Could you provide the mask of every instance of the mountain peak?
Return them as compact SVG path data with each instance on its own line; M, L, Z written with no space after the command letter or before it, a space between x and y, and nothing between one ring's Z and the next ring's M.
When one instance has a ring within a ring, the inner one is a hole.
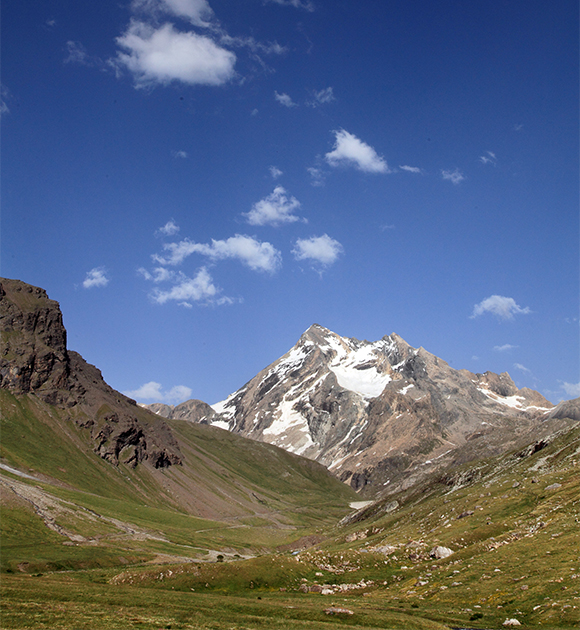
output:
M414 348L395 332L372 342L341 336L318 324L313 324L304 332L295 346L224 401L213 406L214 416L205 415L204 420L248 437L268 442L323 463L337 476L357 490L370 486L371 493L380 490L385 484L408 483L458 458L462 461L491 454L514 444L513 420L517 418L519 435L539 424L552 406L539 393L517 388L508 374L474 374L466 370L455 370L444 361L422 348Z

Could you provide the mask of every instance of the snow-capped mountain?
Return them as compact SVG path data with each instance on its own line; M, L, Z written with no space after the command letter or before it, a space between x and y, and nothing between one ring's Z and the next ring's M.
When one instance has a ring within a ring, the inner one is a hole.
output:
M267 442L323 463L337 476L358 490L365 488L373 493L390 484L408 484L439 467L501 452L515 445L531 430L538 427L553 405L537 392L526 388L518 389L506 372L500 375L489 372L479 374L453 369L445 362L421 348L415 349L394 333L374 343L342 337L316 324L308 329L290 351L262 371L238 391L213 407L213 413L196 414L195 421L213 424L253 439ZM179 414L181 405L173 411Z

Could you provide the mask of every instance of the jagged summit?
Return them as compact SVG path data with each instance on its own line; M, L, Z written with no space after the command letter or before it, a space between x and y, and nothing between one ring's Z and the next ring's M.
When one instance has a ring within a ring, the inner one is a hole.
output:
M538 424L553 405L540 394L526 388L518 389L508 374L478 373L453 369L444 361L422 348L414 348L395 332L374 342L341 336L318 324L314 324L300 336L295 346L242 387L200 418L198 406L196 421L207 422L254 439L268 442L321 462L338 476L358 490L370 486L376 491L387 483L410 483L440 465L503 451Z

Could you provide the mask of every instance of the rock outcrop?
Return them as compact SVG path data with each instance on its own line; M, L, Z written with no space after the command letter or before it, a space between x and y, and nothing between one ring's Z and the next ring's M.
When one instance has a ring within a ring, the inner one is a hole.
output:
M50 299L44 290L17 280L0 279L0 387L18 396L32 395L51 405L67 410L71 419L89 432L94 443L94 449L100 456L114 464L121 462L134 466L142 462L157 468L182 463L179 447L168 426L157 416L138 407L134 401L118 393L105 383L99 370L86 362L80 355L67 349L66 332L58 302Z

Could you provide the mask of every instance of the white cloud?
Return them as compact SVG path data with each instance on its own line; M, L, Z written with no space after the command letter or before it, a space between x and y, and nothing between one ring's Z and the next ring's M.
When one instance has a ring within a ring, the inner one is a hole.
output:
M580 383L571 383L563 382L561 387L567 395L573 398L580 397Z
M263 0L267 3L272 3L277 4L283 6L290 6L296 8L303 9L309 12L313 12L315 9L314 3L309 0Z
M183 159L187 159L188 155L186 151L180 150L178 151L173 151L172 153L173 157Z
M156 235L168 236L172 236L176 234L180 231L180 227L177 225L173 219L171 219L163 226L156 231Z
M192 393L192 389L186 386L181 385L175 386L168 391L163 391L161 384L153 381L143 385L136 390L123 392L125 395L138 401L145 401L160 402L168 404L177 404L186 400L191 399Z
M525 372L523 373L527 373L531 374L531 370L519 363L514 363L514 367L519 370Z
M170 252L170 256L166 258L158 255L153 255L153 260L163 265L177 265L182 263L190 254L197 253L207 256L213 261L227 259L236 259L253 270L273 273L281 264L281 253L268 242L261 242L252 237L244 235L236 235L226 240L212 240L211 244L196 243L187 239L177 243L164 244L164 249Z
M275 90L274 96L275 100L279 102L282 105L289 108L296 107L297 105L288 94L284 93L280 94Z
M513 319L515 314L529 314L531 311L528 306L523 308L518 305L513 298L496 295L492 295L475 306L471 317L472 319L487 312L491 313L501 319Z
M273 179L278 179L283 173L280 169L275 166L270 166L269 169L271 175Z
M64 61L66 63L75 63L83 65L91 65L90 58L84 46L79 42L71 41L67 41L66 45L68 54Z
M329 87L313 93L313 100L308 102L309 106L316 107L323 104L329 103L336 100L333 91L333 87Z
M321 265L325 267L332 265L343 251L343 247L339 242L325 234L323 236L306 239L298 239L292 252L296 260L307 260Z
M140 268L137 270L146 280L151 281L158 283L172 280L175 276L175 272L174 272L163 267L158 267L153 270L153 273L151 273L144 268Z
M11 94L7 87L0 84L0 116L3 116L11 112L7 104L7 100L10 100Z
M513 345L509 344L505 344L500 346L495 346L494 345L493 350L497 352L506 352L513 349L516 349L518 346Z
M490 163L495 165L496 163L496 155L492 152L487 150L486 155L483 155L479 157L480 161L484 164L488 164Z
M104 267L97 267L87 272L85 279L81 285L86 289L97 287L105 287L109 282Z
M166 280L172 277L177 279L177 283L168 290L155 289L151 295L154 301L160 304L164 304L169 301L188 302L213 302L220 291L213 283L213 279L205 267L201 267L198 271L195 277L191 278L182 273L177 274L177 277L172 275L161 279Z
M354 135L342 129L334 132L336 140L333 150L325 155L326 161L332 166L341 166L339 165L353 166L365 172L374 173L389 173L390 171L386 162L383 158L379 156L373 148L359 139Z
M286 190L281 186L277 186L272 193L265 198L254 204L250 212L242 214L246 217L249 224L259 226L268 225L277 226L283 223L292 223L300 220L301 218L291 213L301 207L299 202L295 197L286 197Z
M187 18L193 25L204 27L208 27L213 17L213 11L206 0L133 0L131 7L133 11L146 13L154 17L162 13L170 14L182 18Z
M234 53L219 46L209 37L199 35L193 32L178 32L173 25L168 23L156 28L138 20L132 20L126 32L116 40L118 45L127 52L118 52L117 62L127 68L133 75L137 86L141 87L156 84L166 84L172 81L180 81L187 84L222 85L233 77L236 58Z
M403 166L399 166L400 169L407 172L414 173L422 173L422 169L418 167L416 167L405 165L401 165Z
M465 179L465 177L457 168L453 171L447 170L441 170L442 178L445 180L451 181L455 186Z
M310 175L312 179L311 181L311 185L316 187L324 185L324 174L322 170L318 168L314 167L308 167L307 170Z

